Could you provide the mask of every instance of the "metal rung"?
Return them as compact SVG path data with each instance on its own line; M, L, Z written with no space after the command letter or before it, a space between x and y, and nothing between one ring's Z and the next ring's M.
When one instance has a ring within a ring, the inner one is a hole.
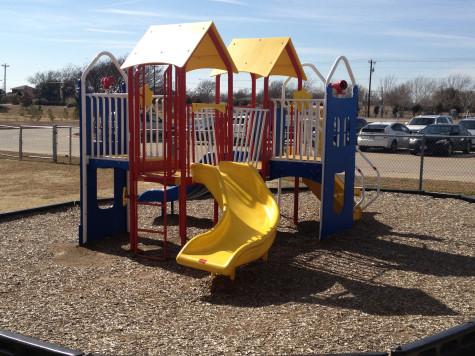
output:
M161 234L165 234L165 232L160 230L146 229L138 228L137 231L140 232L156 233Z
M158 207L162 207L163 205L163 203L147 202L137 201L137 205L153 206Z

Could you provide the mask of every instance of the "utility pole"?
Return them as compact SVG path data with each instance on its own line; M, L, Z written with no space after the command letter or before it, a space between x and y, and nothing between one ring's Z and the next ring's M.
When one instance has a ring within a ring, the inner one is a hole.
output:
M367 117L370 117L370 113L371 95L371 90L372 74L374 71L374 66L376 63L377 62L372 59L371 59L367 62L370 63L369 83L368 95L367 110Z
M6 88L7 90L6 83L6 69L11 66L6 63L3 63L5 64L0 65L4 67L4 77L3 81L4 86L4 90L5 96L7 92Z

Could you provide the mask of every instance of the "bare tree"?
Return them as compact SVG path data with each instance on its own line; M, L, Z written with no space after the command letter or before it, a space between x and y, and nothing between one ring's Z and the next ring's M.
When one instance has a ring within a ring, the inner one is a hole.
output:
M399 108L397 111L405 110L411 107L412 102L411 97L411 90L409 85L405 83L396 86L390 91L384 94L386 103L394 108L395 107Z
M379 89L379 91L383 93L383 95L384 95L393 91L397 84L397 80L395 76L393 75L389 75L380 80Z
M434 79L428 78L421 76L419 76L407 82L410 89L412 102L414 105L418 105L424 109L429 109L432 105L431 98L433 94L437 87L437 83Z
M250 104L251 100L251 93L249 89L239 89L238 91L234 92L233 97L235 106L246 106Z
M192 102L198 102L209 103L213 101L214 100L215 92L215 82L212 80L204 80L200 81L195 89L189 93Z
M452 88L459 91L469 90L473 83L473 79L470 76L462 74L454 74L456 75L451 75L444 80L443 86L444 86L448 88Z

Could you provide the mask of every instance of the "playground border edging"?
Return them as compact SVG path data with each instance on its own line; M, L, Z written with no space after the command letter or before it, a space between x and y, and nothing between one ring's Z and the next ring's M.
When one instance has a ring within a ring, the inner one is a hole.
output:
M74 201L52 204L31 208L0 213L0 221L7 218L15 217L21 215L39 213L57 209L79 206L79 200L74 200ZM475 196L469 196L461 194L442 193L413 190L384 189L380 189L381 192L392 193L410 194L428 196L436 198L448 198L462 200L471 203L475 203ZM104 203L112 202L114 198L104 198L97 201ZM292 187L286 187L281 190L287 192L293 192L294 188ZM302 187L299 191L307 191L308 187ZM274 194L277 190L277 188L269 188ZM371 188L367 188L366 191L371 191L376 190Z

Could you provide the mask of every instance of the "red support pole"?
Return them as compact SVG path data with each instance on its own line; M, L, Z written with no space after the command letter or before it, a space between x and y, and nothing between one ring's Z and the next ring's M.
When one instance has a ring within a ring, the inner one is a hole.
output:
M217 154L216 161L222 160L220 159L224 158L221 153L222 149L221 140L223 132L224 131L220 129L220 120L221 116L219 111L215 109L215 136L217 141L216 144L217 149L216 156ZM215 79L215 103L218 104L220 103L221 89L220 91L221 85L221 75L217 75Z
M187 144L186 135L186 71L184 67L180 68L176 67L176 94L177 110L174 115L178 115L177 119L178 127L177 125L178 135L178 146L180 175L179 198L179 231L181 244L183 247L187 240L186 221L187 216L186 191L187 178L186 173L187 168L186 163L186 148Z
M220 94L221 96L220 89L220 83L221 75L216 75L215 80L215 103L218 104L220 103Z
M256 75L253 73L251 73L251 107L254 108L256 107Z
M228 64L228 94L227 99L228 133L228 151L229 149L228 155L228 159L232 161L233 159L233 146L234 142L233 137L234 133L233 126L233 73L230 64Z
M267 76L268 77L264 77L264 84L263 101L263 108L268 109L269 107L269 77Z
M301 68L298 64L296 59L290 47L291 46L286 46L286 50L293 65L297 75L298 83L298 90L302 90L302 79L303 73L301 72ZM298 224L299 197L299 178L295 176L294 185L294 205L293 218L294 224ZM296 115L296 121L298 118L298 112ZM297 155L297 151L293 153ZM299 137L300 135L300 129L299 131ZM297 140L297 137L293 138Z
M142 145L141 164L142 170L145 169L146 153L146 119L145 96L145 67L143 64L141 67L140 73L142 77L141 78L141 83L142 95L140 105L142 108L142 117L141 115L142 125L138 127L142 127L142 133L141 137L142 141ZM140 96L140 92L139 90L139 94Z
M130 67L128 70L128 115L129 119L128 123L129 137L128 149L129 167L129 208L130 214L129 218L130 224L130 233L129 237L130 249L133 253L137 253L137 206L136 201L137 193L137 189L135 157L135 141L134 137L135 133L134 116L135 118L134 92L135 88L134 73L133 75L134 68Z
M167 178L171 175L172 167L173 151L172 142L172 122L173 104L173 100L172 79L173 69L171 65L166 69L166 86L167 90L165 93L164 101L167 105L166 116L166 129L165 136L166 134L165 151L166 158L165 165L165 175Z
M228 89L227 112L227 118L226 122L224 126L224 136L226 136L228 143L225 147L225 158L231 160L232 160L233 139L232 141L233 133L232 121L233 115L233 77L232 64L228 55L222 46L218 38L216 33L213 31L209 31L208 33L216 49L224 63L226 67L228 74Z

